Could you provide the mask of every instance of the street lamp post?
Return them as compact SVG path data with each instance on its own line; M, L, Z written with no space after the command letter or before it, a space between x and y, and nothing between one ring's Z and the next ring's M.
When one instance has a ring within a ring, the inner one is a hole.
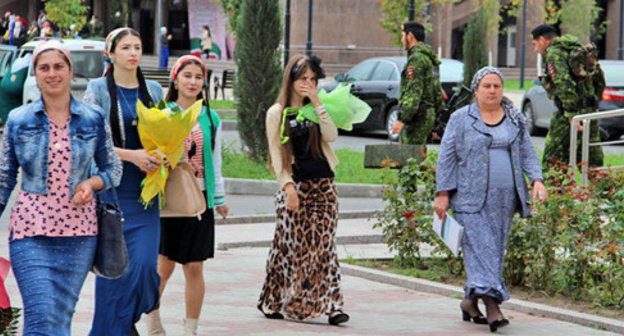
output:
M312 53L312 28L313 8L313 0L309 0L308 25L308 39L306 45L306 55L311 57Z
M524 88L524 77L525 65L526 33L526 12L527 0L523 0L522 19L521 49L520 62L520 78L519 87L520 89Z
M618 60L622 60L623 58L623 50L622 46L623 34L623 30L624 10L624 0L620 0L619 5L620 9L619 14L619 30L618 51Z
M408 21L412 21L414 20L415 12L414 4L414 0L410 0L409 2L408 13Z
M162 0L157 0L157 11L156 16L157 14L156 22L157 20L156 38L155 43L156 41L156 49L155 53L157 56L160 65L161 49L160 36L159 31L160 33L160 28L162 25Z
M426 20L430 22L430 0L427 0L426 15ZM427 33L425 38L425 42L426 44L430 44L430 38L428 33Z
M286 0L285 16L284 45L284 66L285 68L288 63L289 59L289 51L290 45L289 47L290 25L290 15L291 17L290 8L290 0Z

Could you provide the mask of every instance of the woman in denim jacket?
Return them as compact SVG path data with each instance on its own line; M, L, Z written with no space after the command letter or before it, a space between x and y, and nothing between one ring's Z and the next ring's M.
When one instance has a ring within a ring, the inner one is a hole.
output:
M84 101L102 107L106 114L106 120L110 123L115 149L123 163L123 175L117 191L124 216L124 237L127 245L130 262L129 271L122 277L114 280L96 277L95 311L90 335L126 335L137 334L134 325L142 314L153 310L158 306L160 278L157 272L157 261L160 230L160 217L158 204L145 207L139 201L141 190L141 182L145 177L147 172L152 172L160 167L161 161L154 156L148 154L140 142L137 127L138 121L136 109L137 100L141 100L145 106L151 106L162 99L162 90L158 82L145 80L140 70L139 65L142 55L142 43L138 32L130 28L121 28L109 33L106 42L106 50L112 62L111 67L104 77L89 82Z
M546 196L539 161L531 143L524 116L514 108L509 100L503 97L503 76L497 68L485 67L475 74L471 86L476 102L453 113L451 117L442 140L437 166L437 195L434 202L434 210L443 220L450 205L458 222L464 226L462 246L466 275L465 296L460 305L464 320L489 325L492 332L508 324L498 306L503 301L510 298L502 276L505 249L513 216L518 211L524 218L530 215L529 197L525 174L533 187L532 198L542 202ZM479 297L485 302L487 313L487 320L479 311L477 303Z
M97 241L97 221L92 191L106 189L119 182L121 174L121 163L113 148L110 130L107 126L101 108L80 103L70 96L70 81L72 74L72 60L70 52L59 42L48 41L35 48L33 59L36 80L43 97L30 104L17 108L10 113L5 130L2 159L0 163L0 214L4 211L11 193L17 182L16 178L19 167L22 173L21 189L11 213L9 235L10 258L23 301L24 313L23 335L69 335L72 317L83 282L92 265ZM91 166L95 162L99 172L91 176Z

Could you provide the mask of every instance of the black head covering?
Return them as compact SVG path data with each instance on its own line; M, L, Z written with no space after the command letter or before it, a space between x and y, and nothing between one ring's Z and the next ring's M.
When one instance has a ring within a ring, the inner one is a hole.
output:
M425 33L425 29L423 25L415 21L410 21L404 24L403 25L403 30L406 34L411 32L418 42L419 41L424 41Z
M297 73L303 64L307 62L311 70L317 75L317 79L325 78L325 74L323 68L322 70L321 64L322 60L315 55L311 55L310 57L300 64L296 64L292 67L290 75L290 79L294 82Z
M554 26L546 24L541 24L533 29L531 32L532 38L535 39L540 38L538 37L543 36L549 34L559 35L558 31Z

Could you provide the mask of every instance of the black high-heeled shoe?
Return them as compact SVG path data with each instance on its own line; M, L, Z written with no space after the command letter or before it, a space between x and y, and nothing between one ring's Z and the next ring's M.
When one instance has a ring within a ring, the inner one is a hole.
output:
M330 325L334 325L336 326L340 324L340 323L344 323L348 321L349 319L349 315L346 314L341 311L339 311L339 312L329 317L328 321Z
M462 309L462 317L463 321L470 322L471 318L475 324L488 324L488 322L486 318L484 316L480 315L472 316L466 311Z
M257 307L263 314L266 318L271 319L284 319L284 317L282 313L276 312L267 313L259 304Z
M501 328L508 325L510 321L505 318L500 318L489 323L489 327L491 332L496 332L498 328Z

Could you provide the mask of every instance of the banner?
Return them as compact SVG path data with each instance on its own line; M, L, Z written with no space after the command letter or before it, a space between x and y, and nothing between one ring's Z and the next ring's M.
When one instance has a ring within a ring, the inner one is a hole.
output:
M229 32L227 27L228 17L223 12L221 3L215 0L188 0L189 34L191 46L191 53L197 56L201 55L201 39L203 35L203 26L207 25L211 31L212 39L212 47L210 53L210 58L220 60L229 60L233 58L235 43L233 37L233 33Z

